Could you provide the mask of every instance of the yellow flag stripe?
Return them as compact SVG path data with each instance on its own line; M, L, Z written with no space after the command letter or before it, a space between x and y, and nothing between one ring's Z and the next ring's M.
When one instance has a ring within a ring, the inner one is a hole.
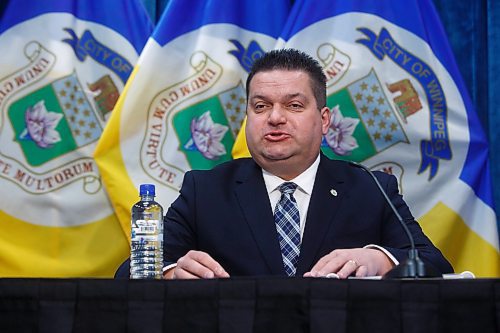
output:
M51 227L34 225L23 221L0 211L0 218L3 231L0 235L0 277L112 277L118 266L129 255L129 245L115 216L111 215L101 220L88 224L72 227Z
M471 230L461 217L444 203L440 202L435 206L426 214L419 219L419 223L426 234L436 245L443 253L452 264L456 272L461 272L467 270L472 272L478 277L500 277L500 253L494 247L479 236L478 234Z
M241 128L238 134L235 142L232 149L232 155L234 159L240 158L249 157L251 156L247 146L246 139L245 131L246 121L246 116L241 126Z

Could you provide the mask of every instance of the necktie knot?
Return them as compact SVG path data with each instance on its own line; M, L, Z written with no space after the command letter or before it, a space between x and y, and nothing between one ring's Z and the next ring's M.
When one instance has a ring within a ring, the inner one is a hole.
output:
M293 194L298 186L298 185L292 182L283 182L279 187L279 191L283 194Z

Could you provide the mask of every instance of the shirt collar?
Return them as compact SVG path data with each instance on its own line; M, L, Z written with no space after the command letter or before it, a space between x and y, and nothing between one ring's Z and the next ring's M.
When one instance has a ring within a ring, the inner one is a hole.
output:
M318 154L317 158L310 167L293 179L288 180L297 184L299 189L306 194L311 195L314 183L320 160L320 154ZM276 190L282 183L286 181L279 177L274 175L263 169L262 170L263 176L266 187L268 194Z

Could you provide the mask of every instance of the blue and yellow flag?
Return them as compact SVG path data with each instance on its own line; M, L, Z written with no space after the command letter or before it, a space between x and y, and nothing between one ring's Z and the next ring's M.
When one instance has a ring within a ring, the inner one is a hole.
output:
M152 24L139 1L40 1L18 0L7 3L0 24L0 48L2 52L0 63L0 111L2 118L0 125L0 191L2 195L0 217L0 277L102 277L111 276L119 263L128 255L128 242L120 226L101 180L101 176L92 157L93 151L144 45L152 31Z
M231 150L245 114L246 101L244 83L252 62L266 51L274 48L277 39L285 23L289 10L289 0L267 2L222 0L200 1L170 0L153 34L149 40L101 138L94 155L108 191L124 230L130 232L130 207L138 198L137 189L141 183L153 183L157 185L157 198L166 210L178 195L185 171L192 169L207 169L232 158Z
M313 55L321 62L327 77L327 102L331 110L331 127L323 141L322 151L331 158L359 161L371 168L394 174L399 180L400 190L426 233L443 252L457 271L470 270L478 276L500 276L500 260L497 223L493 203L488 163L488 144L466 90L435 8L430 0L330 1L298 0L294 5L278 47L294 47ZM240 155L246 150L242 134L237 146Z

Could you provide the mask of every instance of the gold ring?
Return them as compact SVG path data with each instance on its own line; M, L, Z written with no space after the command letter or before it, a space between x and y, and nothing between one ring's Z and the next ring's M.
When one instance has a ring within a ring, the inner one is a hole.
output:
M356 269L359 265L356 261L351 259L352 260L348 260L348 262L353 263L355 265Z

